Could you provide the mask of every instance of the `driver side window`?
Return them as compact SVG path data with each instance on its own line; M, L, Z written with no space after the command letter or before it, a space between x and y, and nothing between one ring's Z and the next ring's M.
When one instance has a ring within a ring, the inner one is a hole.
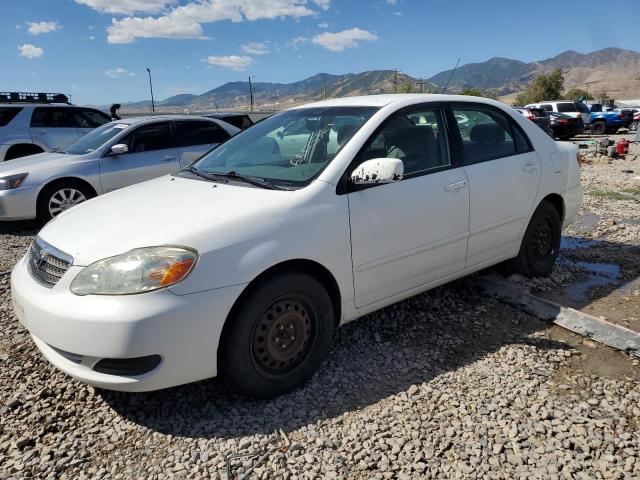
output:
M117 143L126 144L128 148L128 153L139 153L170 148L170 126L169 122L162 122L140 126Z
M362 157L363 161L375 158L396 158L402 160L404 167L404 177L422 174L434 169L450 165L445 129L441 110L436 108L401 113L394 116L372 137L364 148Z

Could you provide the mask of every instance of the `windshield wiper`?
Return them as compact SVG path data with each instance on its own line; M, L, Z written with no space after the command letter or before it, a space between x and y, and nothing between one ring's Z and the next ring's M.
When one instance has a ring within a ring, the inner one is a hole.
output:
M184 170L194 174L200 177L209 181L216 181L216 179L206 173L199 170L192 166L187 166Z
M283 188L265 180L256 177L246 176L241 175L234 171L227 172L206 172L210 175L218 177L230 178L236 180L256 186L262 188L266 189L283 190Z

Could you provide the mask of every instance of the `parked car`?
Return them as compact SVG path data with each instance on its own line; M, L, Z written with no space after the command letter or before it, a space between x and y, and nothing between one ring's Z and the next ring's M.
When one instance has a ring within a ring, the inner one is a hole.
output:
M559 101L545 101L534 104L525 105L525 108L540 108L548 112L562 113L575 118L581 118L586 129L590 129L591 116L589 107L584 103L576 101L557 100Z
M535 125L498 101L466 96L408 94L336 98L287 110L255 124L182 171L93 199L62 214L45 226L11 274L14 310L40 350L55 366L80 380L104 388L129 391L155 390L220 375L244 392L259 397L277 396L306 382L329 353L335 327L393 303L494 264L509 260L514 270L529 276L549 275L559 252L562 228L575 219L582 200L577 145L555 141ZM309 140L295 151L281 153L278 132L295 121L309 126ZM342 140L337 151L328 153L330 133L338 117L345 123L338 133ZM470 129L461 135L456 118L467 119Z
M598 103L594 103L589 105L591 113L591 117L592 133L597 134L603 134L608 133L613 134L617 132L619 128L631 128L634 113L633 109L627 108L619 108L614 104L610 104L602 105Z
M515 109L526 118L530 120L540 127L543 131L550 135L552 134L550 117L545 110L538 108L528 108L516 107Z
M630 129L633 130L638 130L638 128L640 124L640 111L634 113L633 120L630 126Z
M42 153L0 164L0 220L38 219L43 223L65 210L98 195L176 171L187 166L207 151L226 140L239 131L236 127L218 120L188 116L154 116L123 119L108 123L94 130L55 153Z
M244 113L226 112L216 112L218 113L208 114L204 115L205 117L218 119L224 121L233 125L241 130L243 130L253 125L254 123L248 114Z
M584 132L584 126L581 118L576 118L569 115L553 112L549 112L550 120L550 127L552 131L552 136L561 140L567 140L576 135Z
M0 162L14 159L43 152L52 152L72 142L93 129L111 121L110 116L97 109L75 106L68 103L68 98L62 94L5 92L0 94Z

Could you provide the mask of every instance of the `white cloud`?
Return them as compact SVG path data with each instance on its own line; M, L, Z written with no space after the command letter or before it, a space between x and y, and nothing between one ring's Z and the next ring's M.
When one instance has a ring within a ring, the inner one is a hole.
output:
M362 29L356 28L352 28L350 29L332 33L328 32L316 35L312 38L312 42L321 46L328 50L338 52L342 51L348 48L354 48L359 46L359 41L373 41L378 39L377 35Z
M306 44L309 40L309 39L303 36L298 36L287 43L287 46L297 49L304 44Z
M124 76L134 76L135 74L121 67L117 67L112 69L108 69L104 72L106 76L107 76L114 79L123 77Z
M168 5L175 3L176 0L75 0L77 3L86 5L102 13L119 14L123 14L128 15L136 12L147 13L159 13Z
M398 4L398 0L386 0L386 3L389 5L394 6Z
M317 12L307 7L306 0L200 0L190 2L176 7L167 13L158 17L129 17L121 19L112 19L112 23L107 29L109 43L132 43L137 38L165 38L188 39L206 39L202 25L225 20L235 22L250 21L288 17L298 18L313 15Z
M318 27L321 28L328 28L329 24L326 22L322 22L318 24Z
M403 16L403 13L398 11L394 11L393 14L393 15L398 16Z
M42 56L44 52L42 48L35 46L32 44L24 44L17 47L20 52L20 56L31 59L34 58L38 58Z
M28 26L28 32L33 35L38 35L44 33L49 33L57 30L61 28L57 22L53 21L46 21L41 22L27 22Z
M239 71L245 70L253 61L252 57L244 56L240 56L233 55L229 56L210 56L206 58L206 62L211 65L219 66L232 69L232 70Z
M326 10L330 8L330 6L331 0L313 0L314 3L324 10Z
M256 55L264 55L270 53L269 47L265 43L259 42L250 42L241 46L241 49L246 53Z

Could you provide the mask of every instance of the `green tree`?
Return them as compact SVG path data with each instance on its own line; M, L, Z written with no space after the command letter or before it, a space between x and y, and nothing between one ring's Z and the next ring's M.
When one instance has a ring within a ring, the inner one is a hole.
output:
M414 85L410 82L408 82L400 85L399 85L398 89L398 93L415 93L416 89L415 91Z
M479 88L466 87L458 94L462 95L473 96L484 97L493 99L497 99L497 95L495 91L491 90L483 90Z
M562 93L564 89L564 79L561 68L558 68L547 74L539 74L529 83L525 90L517 95L514 102L515 105L524 105L532 103L536 103L545 100L554 100L562 98Z
M570 89L564 93L564 98L568 100L577 100L581 98L585 100L592 100L595 98L589 92L585 90L580 88L575 87Z

